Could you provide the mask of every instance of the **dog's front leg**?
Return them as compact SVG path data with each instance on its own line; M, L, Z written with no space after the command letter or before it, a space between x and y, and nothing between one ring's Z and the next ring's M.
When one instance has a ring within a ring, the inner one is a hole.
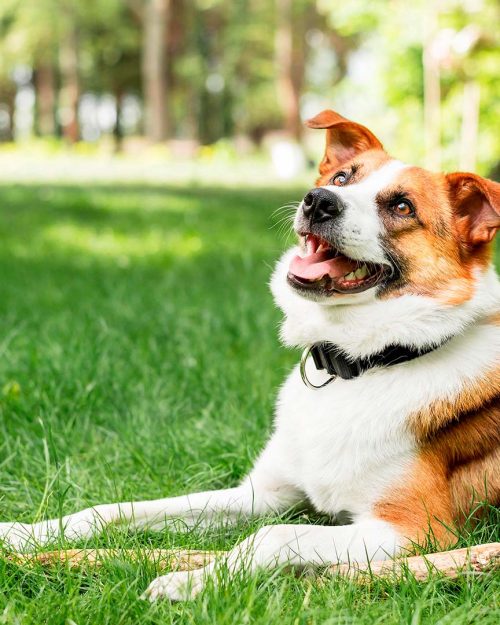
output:
M178 528L191 527L199 523L208 522L218 515L223 516L225 521L234 521L243 516L251 516L265 513L273 507L272 497L254 491L246 485L234 488L196 493L182 496L155 500L98 505L64 517L31 524L17 523L0 523L0 538L17 549L24 550L48 543L62 535L69 540L88 538L109 526L122 524L134 528L160 529L171 523Z
M184 600L191 599L199 593L209 577L217 581L217 566L223 566L231 576L241 571L252 572L260 568L271 569L285 564L298 568L344 562L363 562L374 559L384 559L394 555L403 541L392 526L381 520L371 519L350 525L330 527L305 525L285 525L265 526L231 550L226 558L195 571L171 573L157 578L150 585L142 597L154 600L165 597L175 600Z
M62 535L69 540L89 538L107 526L123 524L133 528L143 528L160 529L173 522L176 527L188 527L201 523L207 523L217 517L222 517L225 522L235 522L241 517L259 516L266 513L284 511L301 499L301 493L279 476L275 466L266 461L266 453L261 461L251 474L241 485L233 488L203 492L155 500L98 505L80 512L56 519L31 524L17 523L0 523L0 540L19 550L30 549L38 545L44 545Z

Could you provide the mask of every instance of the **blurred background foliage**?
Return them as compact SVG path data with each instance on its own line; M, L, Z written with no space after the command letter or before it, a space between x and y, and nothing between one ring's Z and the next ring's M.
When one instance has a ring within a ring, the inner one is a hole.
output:
M274 159L278 176L293 178L312 158L317 160L323 137L304 131L302 121L328 106L373 128L391 152L408 161L437 169L466 169L498 178L500 137L495 125L499 110L499 0L354 0L342 3L325 0L2 0L0 7L0 138L5 148L32 146L34 137L42 137L55 149L92 144L97 148L139 156L159 145L165 160L195 159L222 151L236 159L263 154Z

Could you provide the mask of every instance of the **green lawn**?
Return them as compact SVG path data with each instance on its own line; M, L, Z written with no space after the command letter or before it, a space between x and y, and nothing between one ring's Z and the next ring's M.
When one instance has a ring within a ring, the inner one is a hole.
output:
M271 212L280 205L299 198L303 189L228 189L133 186L0 186L0 261L1 265L0 402L2 435L0 441L1 520L29 520L64 514L101 502L159 497L234 484L244 475L269 432L275 390L299 355L280 348L277 337L278 315L266 286L273 262L287 242L279 227L272 228ZM63 566L47 570L0 562L0 623L184 623L339 624L500 623L500 581L497 574L451 581L436 577L422 585L408 578L395 585L383 581L360 587L343 580L330 580L321 587L291 574L254 576L217 590L210 588L191 604L149 604L137 599L156 573L153 565L114 559L98 571L69 571ZM170 532L133 534L117 528L90 542L91 546L227 548L259 526L257 521L232 529L222 526L180 534ZM498 515L493 512L472 534L465 532L460 544L498 539Z

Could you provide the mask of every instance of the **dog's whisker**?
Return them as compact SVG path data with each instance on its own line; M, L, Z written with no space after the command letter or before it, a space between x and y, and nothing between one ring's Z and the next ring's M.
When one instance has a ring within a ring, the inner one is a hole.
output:
M287 210L296 210L300 204L300 201L296 202L291 202L281 206L275 209L271 214L271 216L273 216Z
M276 229L279 235L282 236L285 231L289 231L289 235L293 232L292 228L294 217L293 215L284 215L280 219L273 223L271 227Z

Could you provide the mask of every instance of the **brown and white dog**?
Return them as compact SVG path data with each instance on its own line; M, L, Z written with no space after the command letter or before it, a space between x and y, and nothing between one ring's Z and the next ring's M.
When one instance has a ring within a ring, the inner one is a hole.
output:
M369 129L330 111L324 111L308 122L309 127L327 130L327 143L316 188L308 193L298 208L294 224L300 243L279 261L270 286L285 317L281 334L285 344L318 351L291 372L278 394L274 432L248 477L237 487L154 501L101 505L61 519L32 524L0 523L0 535L20 549L51 540L63 530L67 539L87 537L105 525L124 522L137 526L157 527L177 518L188 524L221 515L228 520L283 511L304 500L332 518L347 510L352 524L325 526L283 524L266 526L235 547L224 562L231 572L288 564L299 566L389 557L430 533L443 547L453 542L453 530L476 502L500 503L500 282L491 264L492 242L500 223L500 185L470 173L438 174L392 159ZM175 572L155 579L144 595L153 600L162 596L180 600L197 594L219 564L215 563L192 573ZM322 360L334 352L337 378L321 369Z

